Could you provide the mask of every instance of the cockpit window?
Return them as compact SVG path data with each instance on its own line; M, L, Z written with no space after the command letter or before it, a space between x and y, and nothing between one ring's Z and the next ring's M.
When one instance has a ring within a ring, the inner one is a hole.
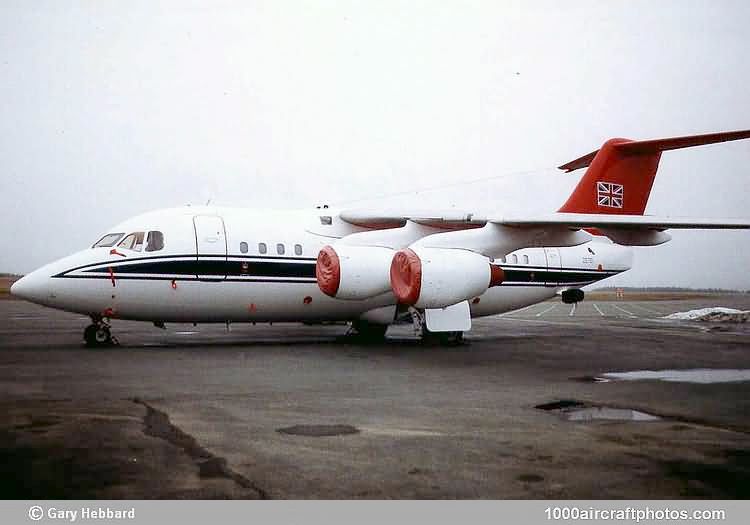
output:
M93 248L98 247L111 247L125 234L121 233L111 233L105 235L91 247Z
M146 246L145 251L147 252L158 251L164 248L164 237L162 232L158 231L148 231Z
M135 232L127 235L123 240L119 242L117 246L121 248L136 251L141 251L143 246L144 236L144 232Z

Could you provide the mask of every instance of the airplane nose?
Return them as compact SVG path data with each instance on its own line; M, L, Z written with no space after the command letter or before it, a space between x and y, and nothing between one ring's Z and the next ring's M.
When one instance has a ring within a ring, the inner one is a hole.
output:
M37 303L43 303L49 294L49 288L46 276L37 272L33 272L25 276L20 279L13 284L10 289L11 294L22 299Z

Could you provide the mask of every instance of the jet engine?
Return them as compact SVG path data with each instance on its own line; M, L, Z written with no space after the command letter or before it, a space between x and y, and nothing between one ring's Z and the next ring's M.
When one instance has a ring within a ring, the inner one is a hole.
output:
M389 291L390 287L389 268L395 251L386 247L346 245L340 244L335 247L328 245L320 250L316 264L316 276L318 285L321 291L327 295L339 299L358 300L370 298Z
M390 268L390 282L392 290L399 303L424 308L443 308L482 294L491 286L499 285L504 279L504 273L501 267L490 264L489 259L481 254L463 249L414 247L398 251L394 256Z

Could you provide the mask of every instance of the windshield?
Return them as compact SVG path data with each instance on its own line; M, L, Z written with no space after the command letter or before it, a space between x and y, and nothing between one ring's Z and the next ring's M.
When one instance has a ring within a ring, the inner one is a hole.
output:
M144 236L144 232L135 232L127 235L123 240L118 243L117 247L131 250L136 251L141 251L143 246Z
M152 230L147 233L142 231L140 232L133 232L126 235L123 233L110 233L105 235L91 247L93 248L100 247L112 247L116 245L117 247L135 251L144 251L148 252L159 251L163 249L165 244L164 235L161 231Z
M110 247L114 245L125 233L110 233L105 235L91 247L93 248L98 247Z

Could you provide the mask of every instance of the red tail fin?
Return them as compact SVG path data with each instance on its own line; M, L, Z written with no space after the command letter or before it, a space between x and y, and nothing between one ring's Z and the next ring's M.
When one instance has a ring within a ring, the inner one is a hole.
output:
M641 141L635 141L619 138L610 139L598 150L559 167L568 172L589 166L586 172L564 205L560 208L560 212L611 214L643 214L647 203L657 170L662 151L677 149L714 143L750 138L750 130Z

